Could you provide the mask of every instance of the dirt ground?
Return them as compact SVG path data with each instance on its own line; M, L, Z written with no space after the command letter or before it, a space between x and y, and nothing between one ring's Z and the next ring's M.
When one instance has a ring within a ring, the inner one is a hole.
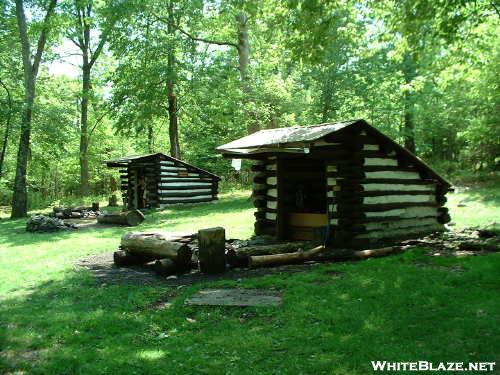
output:
M254 269L242 268L228 269L225 273L218 275L207 275L194 270L186 274L167 276L160 276L155 273L151 264L142 266L118 268L113 265L113 251L91 256L81 259L76 263L76 267L89 269L99 284L131 283L140 285L160 283L171 286L190 285L208 281L225 280L232 280L274 274L283 274L306 271L322 262L311 261L304 264L291 265L269 268L258 268ZM416 246L427 248L428 256L472 256L485 254L494 251L499 251L500 238L496 232L487 232L474 229L464 229L427 236L419 239L404 241L398 245L403 250ZM84 221L90 223L91 219Z
M191 285L203 282L222 280L234 280L273 274L285 274L305 271L321 263L315 262L311 262L299 265L291 265L269 268L264 268L252 269L240 268L230 269L225 273L218 275L208 275L201 273L197 270L193 270L189 273L185 274L169 276L160 276L155 273L151 265L118 268L114 266L113 259L113 252L110 252L91 256L81 259L75 264L77 268L85 268L91 271L98 283L113 284L130 283L138 285L162 283L164 285L174 286L187 285Z

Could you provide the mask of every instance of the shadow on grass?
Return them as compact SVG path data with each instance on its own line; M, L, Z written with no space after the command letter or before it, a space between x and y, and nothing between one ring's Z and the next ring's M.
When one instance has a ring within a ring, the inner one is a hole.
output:
M458 190L458 194L466 194L466 197L461 200L462 203L471 203L478 202L493 206L500 206L500 189L496 186L490 186L492 187L475 188L471 188L465 191Z
M185 297L203 286L222 285L215 283L174 290L158 285L154 287L126 285L104 286L96 284L86 272L71 272L61 281L44 283L33 289L27 297L4 299L0 306L0 318L3 328L0 332L0 372L22 371L49 374L78 373L92 374L237 373L333 373L365 374L371 371L370 360L410 361L421 360L444 361L493 360L498 351L498 301L493 298L498 284L493 263L498 264L499 258L478 257L469 261L473 270L458 274L432 268L418 268L404 262L414 258L394 257L357 263L322 265L307 273L269 276L240 282L223 282L227 286L278 288L284 292L284 304L278 308L211 308L183 306ZM160 310L149 307L165 294L180 294L170 308Z
M146 219L140 226L134 227L121 227L123 226L111 227L107 226L100 228L97 226L93 228L83 228L79 230L72 230L49 233L30 233L25 231L26 219L14 220L5 220L0 222L0 244L19 246L58 241L72 238L83 235L88 234L94 237L101 237L120 236L126 231L135 230L140 231L160 228L167 231L176 226L191 219L193 232L198 231L197 221L202 220L208 216L217 214L224 215L230 215L248 209L252 206L251 201L246 197L239 197L231 198L229 197L215 202L195 204L173 205L161 211L152 211L146 214ZM213 226L220 225L214 221Z

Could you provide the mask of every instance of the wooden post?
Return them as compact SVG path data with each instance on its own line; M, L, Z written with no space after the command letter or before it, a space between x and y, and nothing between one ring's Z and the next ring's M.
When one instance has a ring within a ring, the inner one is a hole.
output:
M108 206L110 207L114 207L118 206L118 202L116 194L114 194L110 196L108 200Z
M221 227L212 228L199 230L198 235L199 253L198 255L200 268L201 272L212 274L225 272L225 230Z

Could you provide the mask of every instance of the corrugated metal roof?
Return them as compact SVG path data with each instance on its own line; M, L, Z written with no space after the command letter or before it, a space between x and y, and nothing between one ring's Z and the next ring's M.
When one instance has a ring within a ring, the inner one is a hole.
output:
M314 141L355 123L360 120L353 120L344 122L313 125L309 126L297 126L282 128L262 130L229 143L217 147L218 151L270 146L274 146L289 143Z

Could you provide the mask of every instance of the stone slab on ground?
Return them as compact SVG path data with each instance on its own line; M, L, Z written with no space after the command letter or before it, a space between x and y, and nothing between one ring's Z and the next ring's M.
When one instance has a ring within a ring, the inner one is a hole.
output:
M282 298L279 292L260 289L204 289L199 291L184 302L188 305L211 306L277 306L281 304Z

